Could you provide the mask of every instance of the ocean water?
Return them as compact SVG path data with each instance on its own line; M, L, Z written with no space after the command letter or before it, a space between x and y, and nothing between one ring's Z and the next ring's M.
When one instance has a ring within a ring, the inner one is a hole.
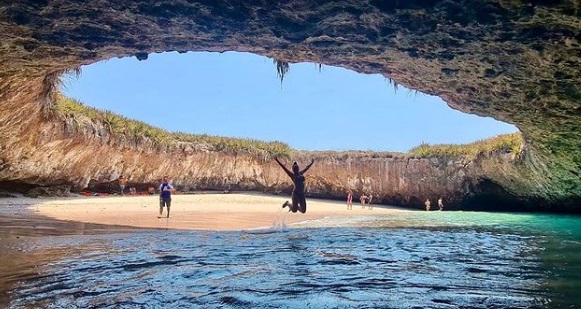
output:
M538 214L512 214L473 212L418 212L381 216L365 216L343 219L324 219L288 226L278 220L268 229L229 232L107 229L85 226L59 230L67 233L22 233L6 226L0 227L2 243L0 247L0 308L581 308L581 217ZM38 229L49 228L51 223L46 223Z

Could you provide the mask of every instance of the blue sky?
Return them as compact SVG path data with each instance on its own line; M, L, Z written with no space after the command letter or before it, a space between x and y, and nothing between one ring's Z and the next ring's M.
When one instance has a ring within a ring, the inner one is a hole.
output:
M246 53L179 53L152 54L147 61L139 61L135 58L112 59L83 67L81 78L66 80L64 92L90 106L108 110L171 131L257 139L265 141L283 141L296 150L346 150L405 151L424 142L431 144L467 143L505 133L517 132L516 127L488 118L465 114L451 109L440 98L410 91L400 86L396 92L383 76L363 74L340 68L323 66L321 70L313 63L292 64L281 86L272 59Z

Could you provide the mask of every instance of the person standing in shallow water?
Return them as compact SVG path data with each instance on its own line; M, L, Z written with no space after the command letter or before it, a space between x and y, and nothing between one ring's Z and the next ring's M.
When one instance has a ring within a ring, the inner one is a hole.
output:
M159 188L160 192L160 203L159 214L158 218L162 218L163 208L167 206L167 217L168 219L170 214L171 200L171 193L174 189L172 185L169 183L169 179L168 176L164 176Z
M307 207L305 193L305 180L304 173L314 164L314 160L301 171L296 161L293 162L292 167L292 172L286 168L275 156L275 161L280 165L293 182L294 187L291 196L292 204L287 201L281 206L284 208L288 206L290 210L294 213L298 211L305 214Z

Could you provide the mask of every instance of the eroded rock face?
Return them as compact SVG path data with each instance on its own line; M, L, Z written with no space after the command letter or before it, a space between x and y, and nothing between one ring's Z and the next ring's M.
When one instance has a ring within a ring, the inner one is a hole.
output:
M36 132L44 132L3 152L6 161L0 173L0 186L32 196L45 195L66 195L70 190L77 191L87 188L93 191L118 193L118 178L122 175L128 179L128 186L144 191L150 186L157 186L162 175L170 175L173 184L181 191L227 190L240 191L258 191L288 195L292 189L291 181L268 153L263 156L213 151L212 146L183 142L168 150L159 148L145 139L137 141L111 135L104 125L87 120L55 117L37 124ZM303 167L312 160L316 162L307 174L308 196L343 200L349 190L356 197L373 194L375 203L385 203L419 208L427 197L434 200L442 196L445 200L447 209L548 210L549 204L531 203L531 196L515 195L508 192L529 192L532 186L516 187L509 181L526 177L529 169L518 169L521 153L514 153L507 150L483 155L472 160L461 158L417 158L399 153L347 152L294 152L291 158L283 159L288 167L294 159Z
M307 61L345 67L362 73L379 73L406 87L442 97L452 108L494 118L517 125L527 141L527 151L500 172L480 170L491 174L472 174L469 183L480 183L477 187L508 194L518 200L561 208L575 207L581 199L581 151L581 88L581 10L578 1L471 1L467 0L397 1L209 1L96 1L88 3L62 1L14 1L0 5L0 180L28 184L46 183L82 185L93 179L104 179L122 161L141 166L143 160L161 160L164 155L136 147L120 148L101 138L92 139L86 135L67 135L63 124L52 119L45 113L54 72L114 57L133 56L146 60L148 53L167 51L245 51L293 62ZM142 172L144 179L160 172L171 172L172 167L166 166ZM102 165L87 170L80 168L87 161ZM418 197L427 187L421 185L414 189ZM470 188L464 188L464 196L469 196Z

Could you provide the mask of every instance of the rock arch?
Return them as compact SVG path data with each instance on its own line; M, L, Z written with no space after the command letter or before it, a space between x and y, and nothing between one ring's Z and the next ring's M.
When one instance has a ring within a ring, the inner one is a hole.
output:
M404 1L349 0L329 1L296 0L292 1L185 0L139 1L97 1L91 2L18 0L0 5L0 131L2 152L0 179L12 179L23 167L16 163L35 147L59 139L47 132L60 132L59 125L44 119L42 107L50 103L51 81L59 72L109 58L131 56L146 60L148 53L168 51L239 51L255 53L288 62L312 62L343 67L364 73L380 73L398 84L443 98L451 108L515 124L522 131L527 143L525 155L516 165L518 177L511 176L501 182L511 190L518 190L551 204L576 203L581 196L581 129L581 15L578 0L549 1L456 0ZM62 181L78 183L83 181L61 175ZM8 154L11 149L19 149L18 155Z

